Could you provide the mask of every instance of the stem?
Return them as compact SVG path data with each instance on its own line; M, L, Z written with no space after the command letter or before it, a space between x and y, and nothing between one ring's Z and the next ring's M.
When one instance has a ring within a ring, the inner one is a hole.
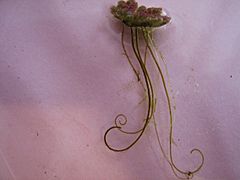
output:
M204 162L204 158L203 154L199 149L195 149L191 150L191 154L195 151L199 152L201 156L202 161L198 168L197 168L193 171L184 171L178 168L175 164L174 159L173 161L172 147L173 129L173 116L171 106L171 102L164 76L160 66L158 63L156 58L153 52L151 47L149 45L148 40L147 42L149 32L146 29L142 31L143 33L144 38L149 50L152 57L154 61L159 73L161 77L162 82L167 100L168 107L170 119L170 125L169 142L169 146L170 160L172 169L174 168L173 172L175 170L182 174L186 175L186 178L182 178L184 179L188 179L192 178L192 176L202 168ZM146 34L147 32L147 36L146 38ZM175 172L174 174L176 175ZM177 177L179 177L178 175Z
M134 67L132 61L131 63L130 57L129 57L124 44L124 33L125 29L124 26L125 26L123 23L122 33L121 38L121 42L124 53L125 57L126 56L129 63L135 74L137 78L137 81L140 81L140 77L138 72L137 71Z
M154 113L154 92L152 83L148 72L145 64L144 63L142 58L141 55L139 48L138 35L138 28L135 28L136 45L136 49L134 51L137 56L138 54L139 59L138 57L139 63L140 63L143 70L146 75L147 78L150 86L151 94L152 95L151 98L151 113L149 118L151 119Z
M142 60L140 50L139 52L138 37L138 31L136 28L135 33L134 35L133 30L131 27L131 42L134 53L138 61L140 66L143 73L144 78L147 89L148 101L148 109L146 119L143 128L142 128L139 130L134 132L130 132L122 130L122 126L126 125L127 121L127 117L125 115L121 114L118 115L115 119L115 126L110 127L105 133L104 136L104 141L106 146L111 150L116 152L120 152L125 151L129 149L140 139L144 132L153 114L153 97L154 97L152 85L146 68ZM136 139L128 146L124 148L118 149L112 147L108 144L107 137L108 133L112 130L113 130L116 129L125 134L136 134L140 133ZM124 122L119 121L119 124L118 121L119 117L123 117L124 118ZM135 48L135 44L136 42L136 46ZM124 43L123 46L124 48ZM136 50L137 47L137 52Z

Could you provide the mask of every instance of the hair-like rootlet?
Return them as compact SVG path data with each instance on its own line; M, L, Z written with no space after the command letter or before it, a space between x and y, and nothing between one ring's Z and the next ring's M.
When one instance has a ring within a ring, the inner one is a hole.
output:
M201 150L194 148L189 153L198 152L201 158L201 161L198 167L193 170L183 170L176 165L174 160L173 153L173 116L172 103L168 89L168 85L165 79L165 76L163 72L163 68L158 61L163 59L161 55L158 59L157 53L157 49L154 42L153 35L153 28L162 26L170 22L171 18L164 12L162 8L156 8L152 7L148 8L144 6L139 7L137 2L133 0L124 1L120 0L116 6L111 6L111 13L123 23L121 42L124 53L128 61L138 80L142 84L147 96L147 112L141 128L135 131L126 131L123 127L127 124L128 118L123 114L117 115L114 121L114 125L107 130L104 135L104 141L106 146L111 150L116 152L120 152L128 150L138 142L144 133L149 124L150 120L154 122L154 128L157 136L157 140L164 157L170 166L175 176L181 179L191 179L202 167L204 163L204 156ZM157 97L155 93L154 85L146 63L147 59L147 54L150 54L152 63L154 64L160 77L160 82L163 86L163 88L167 101L167 108L169 115L169 151L167 156L160 142L160 139L156 122L155 113L157 102ZM116 130L126 135L136 135L136 138L127 146L123 148L117 148L110 145L107 139L110 132ZM130 41L131 43L131 48L135 57L135 59L139 65L141 73L138 72L132 60L128 54L124 42L125 26L130 27L131 37ZM143 44L146 48L142 51L140 47ZM139 40L143 37L143 41Z

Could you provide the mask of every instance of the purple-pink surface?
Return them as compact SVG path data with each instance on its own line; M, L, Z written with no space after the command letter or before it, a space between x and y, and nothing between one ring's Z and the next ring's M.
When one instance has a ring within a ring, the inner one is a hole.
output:
M172 180L176 179L172 173L170 168L160 152L154 132L153 124L151 123L142 139L130 150L122 153L115 153L108 150L103 142L104 131L113 124L114 117L119 113L125 113L129 118L129 124L137 124L143 120L146 104L140 102L144 94L123 54L120 43L120 36L121 26L113 18L108 8L117 2L113 0L50 0L33 1L29 0L0 0L0 180L78 180L83 179L98 180ZM195 147L201 149L205 156L205 163L202 169L193 179L200 180L238 180L240 176L240 153L240 125L239 121L240 113L240 26L239 22L240 12L240 2L236 0L207 0L197 1L185 0L179 1L175 0L149 1L142 0L138 3L155 6L162 6L168 10L172 19L171 25L155 31L155 39L158 48L163 53L168 69L172 92L176 106L174 125L174 156L178 166L187 169L196 167L199 162L198 156L189 154L190 150ZM166 102L164 98L163 89L159 88L159 114L156 118L164 147L167 148L168 136L168 123ZM123 144L125 139L120 139Z

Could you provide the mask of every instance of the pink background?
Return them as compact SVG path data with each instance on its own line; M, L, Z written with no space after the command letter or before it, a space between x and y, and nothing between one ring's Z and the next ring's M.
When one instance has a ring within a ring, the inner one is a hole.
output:
M103 180L113 179L126 180L174 180L175 178L159 150L152 124L139 142L129 151L122 153L115 153L108 150L103 142L103 135L106 129L112 125L114 117L119 113L125 113L129 118L129 123L133 125L141 123L146 107L144 103L138 105L143 93L134 75L122 53L120 42L120 34L121 26L114 20L109 12L109 7L117 2L113 0L43 0L39 1L23 0L0 0L0 180L77 180L81 179L92 180L96 179ZM203 0L199 1L187 0L154 0L150 1L142 0L138 2L148 5L165 7L173 18L172 24L155 32L155 37L158 47L164 55L168 66L170 80L176 104L174 131L175 140L177 144L174 148L174 153L177 165L183 168L192 168L197 166L199 160L197 155L189 156L189 151L196 146L205 153L205 163L203 169L195 176L195 180L236 180L240 178L240 145L239 121L240 113L240 50L240 37L239 10L240 4L239 0ZM159 102L161 116L157 118L158 125L164 146L167 147L168 125L166 102L160 87Z

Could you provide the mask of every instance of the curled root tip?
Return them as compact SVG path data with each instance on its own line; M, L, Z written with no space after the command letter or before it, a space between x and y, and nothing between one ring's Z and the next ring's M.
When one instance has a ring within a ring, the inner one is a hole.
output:
M122 128L120 127L126 125L127 121L128 121L126 116L124 114L120 114L118 115L117 115L114 121L115 121L116 128L117 127L119 127Z
M204 156L201 150L194 148L196 149L192 149L190 153L192 154L194 152L198 152L200 154L201 158L201 164L197 167L199 168L197 168L193 171L191 172L192 176L199 171L202 167L204 163Z

